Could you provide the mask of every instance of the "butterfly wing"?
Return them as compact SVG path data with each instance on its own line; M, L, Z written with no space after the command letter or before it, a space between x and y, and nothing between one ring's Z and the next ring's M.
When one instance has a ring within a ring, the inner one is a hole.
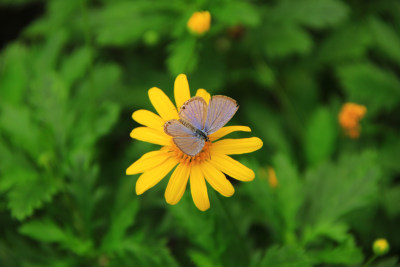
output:
M205 142L202 138L200 138L194 133L192 129L185 127L180 121L173 119L174 120L167 121L164 125L164 129L165 133L173 137L173 140L175 144L181 151L190 156L195 156L201 151L204 146Z
M208 135L213 133L224 126L233 116L235 114L239 107L236 101L229 97L221 95L217 95L212 97L208 105L206 121L204 130Z
M205 101L202 97L196 96L194 97L193 97L188 100L181 106L179 114L180 119L191 124L191 125L200 130L203 130L205 125L207 109L207 105Z
M203 148L205 144L205 140L194 136L190 137L177 137L173 138L173 140L175 144L181 151L190 156L194 156L198 154Z
M193 137L195 136L194 132L190 129L186 127L179 121L175 119L174 119L167 121L164 125L164 132L169 135L173 137Z

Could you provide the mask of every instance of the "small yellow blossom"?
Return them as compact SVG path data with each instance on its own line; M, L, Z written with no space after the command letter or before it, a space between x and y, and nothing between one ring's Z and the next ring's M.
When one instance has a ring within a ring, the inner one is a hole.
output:
M367 110L365 106L352 103L349 102L344 104L338 116L339 123L349 137L354 139L359 137L360 133L360 128L359 122L365 115Z
M268 181L271 188L276 188L278 186L278 182L275 171L272 167L268 167Z
M201 12L194 12L193 14L188 21L187 24L188 29L193 33L197 35L201 35L206 32L210 29L211 20L211 16L209 12L207 11L203 11Z
M389 250L389 245L386 239L381 238L376 240L375 241L373 244L373 250L376 255L382 255L386 254Z
M148 91L150 100L158 114L145 110L138 110L133 113L132 118L143 126L133 129L130 136L135 139L146 142L161 145L160 149L146 153L129 167L126 171L127 175L141 174L136 183L136 194L140 195L157 184L172 171L165 193L166 202L172 205L178 204L185 191L187 183L190 183L190 189L193 200L197 208L202 211L207 210L210 206L207 190L206 181L210 184L212 188L228 198L234 194L234 189L230 181L226 178L225 174L239 181L252 181L255 177L254 172L250 169L234 159L230 155L249 153L260 149L264 143L257 137L218 140L233 132L238 131L251 132L250 128L246 126L225 126L208 136L210 142L206 142L202 150L196 156L190 156L181 151L174 143L172 136L166 134L164 130L164 124L171 119L179 119L179 111L182 105L191 97L187 77L181 73L175 80L174 89L175 106L165 93L161 89L154 87ZM211 96L205 89L198 89L196 95L203 98L208 105Z

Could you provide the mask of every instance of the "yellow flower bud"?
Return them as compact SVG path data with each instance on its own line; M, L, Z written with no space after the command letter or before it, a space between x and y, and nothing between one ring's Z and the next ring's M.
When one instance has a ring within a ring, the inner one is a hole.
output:
M389 245L386 239L380 238L382 239L377 239L373 244L373 250L376 255L382 255L386 254L389 250Z
M360 134L360 129L359 120L361 120L365 115L367 110L365 106L356 104L354 103L345 103L342 107L342 108L338 116L339 123L349 137L353 139L358 138Z
M272 167L268 167L268 178L269 184L271 188L276 188L278 186L278 182L275 171L274 170Z
M193 33L197 35L201 35L206 32L210 29L211 20L211 16L209 12L207 11L203 11L201 12L194 12L193 14L188 21L187 24L188 29Z

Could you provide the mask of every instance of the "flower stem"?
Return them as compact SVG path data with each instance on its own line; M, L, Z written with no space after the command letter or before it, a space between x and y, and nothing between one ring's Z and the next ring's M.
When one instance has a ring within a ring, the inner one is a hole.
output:
M376 259L378 255L374 254L376 255L371 256L367 262L362 266L365 267L369 266L369 264L370 264Z
M231 225L233 231L234 231L238 241L243 247L246 255L250 255L250 250L244 237L237 224L235 219L232 214L230 210L225 203L221 196L217 193L215 193L217 196L218 201L220 204L220 205L224 211L227 221L226 225Z

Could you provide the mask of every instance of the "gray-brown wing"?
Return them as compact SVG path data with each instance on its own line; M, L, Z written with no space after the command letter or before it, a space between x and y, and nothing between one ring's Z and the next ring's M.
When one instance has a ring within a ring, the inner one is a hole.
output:
M194 132L190 129L184 126L182 123L175 119L174 119L167 121L164 125L164 132L169 135L175 137L179 137L177 136L184 137L191 137L195 136Z
M207 113L207 105L205 101L202 97L196 96L194 97L193 97L188 100L181 106L179 114L180 119L184 121L189 123L196 128L202 130L204 129Z
M173 138L173 140L175 144L181 151L190 156L194 156L198 154L203 148L205 144L205 140L197 137L191 136L193 137L177 137Z
M235 114L239 107L236 101L229 97L221 95L217 95L212 97L209 103L207 111L207 116L204 130L208 135L214 133L225 125Z

